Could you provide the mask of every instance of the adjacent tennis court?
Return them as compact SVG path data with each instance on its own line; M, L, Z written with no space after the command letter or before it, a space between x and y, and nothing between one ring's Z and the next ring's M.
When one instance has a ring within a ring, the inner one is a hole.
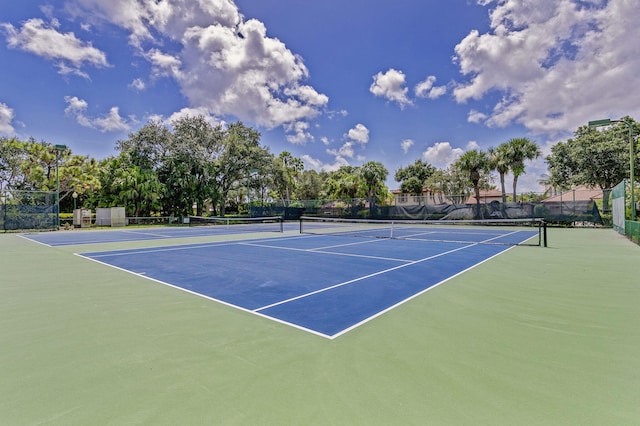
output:
M412 229L405 228L403 239L389 238L345 238L344 227L337 231L341 237L330 234L168 247L148 249L87 253L82 256L272 319L330 338L334 338L466 270L506 250L510 245L522 243L536 236L536 231L508 229L440 229L436 231L413 225ZM444 240L437 243L421 241L417 237L434 238L434 233ZM322 224L314 223L313 231L329 232ZM356 222L360 233L363 222ZM378 221L376 231L380 231L382 223ZM464 238L471 242L458 242Z
M137 241L218 236L224 235L266 232L281 232L298 228L297 224L284 224L280 217L238 218L208 218L192 217L189 226L158 227L138 227L119 229L85 230L45 233L40 232L25 234L24 237L48 246L61 246L87 244L94 244Z

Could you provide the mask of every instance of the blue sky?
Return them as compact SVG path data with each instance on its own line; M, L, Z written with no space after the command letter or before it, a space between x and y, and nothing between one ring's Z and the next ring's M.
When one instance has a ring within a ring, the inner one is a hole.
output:
M344 164L358 165L371 160L382 162L389 171L388 185L394 189L393 172L419 158L443 168L467 149L495 147L513 137L530 137L547 153L553 144L569 137L576 128L595 118L640 117L640 104L635 87L640 86L640 10L636 0L542 0L527 2L512 0L322 0L163 0L154 2L137 0L72 0L44 1L22 0L0 10L0 134L69 145L75 153L100 158L115 154L115 144L151 120L170 121L185 115L203 114L214 124L240 120L262 132L262 142L276 154L285 150L304 160L307 169L332 170ZM543 159L530 163L518 189L539 191L538 179L547 171Z

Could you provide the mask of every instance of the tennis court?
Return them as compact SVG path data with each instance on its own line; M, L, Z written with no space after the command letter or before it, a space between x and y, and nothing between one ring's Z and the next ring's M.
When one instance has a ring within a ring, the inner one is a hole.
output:
M348 238L332 235L307 235L282 238L118 251L85 253L81 256L115 267L272 319L330 338L334 338L468 269L506 250L510 245L521 243L537 235L532 230L473 229L469 230L449 229L427 230L414 226L404 229L406 239L384 238ZM445 242L429 243L415 238L433 237L435 233ZM452 242L466 237L470 242ZM509 244L491 244L500 241Z
M353 238L299 233L293 229L283 233L217 234L171 238L47 245L13 234L0 234L0 423L13 425L160 424L342 424L527 425L640 424L640 290L637 267L640 248L610 229L553 229L549 233L549 247L518 247L494 241L476 242L414 240L416 235L403 234L393 238ZM303 324L298 316L302 311L315 320ZM86 233L59 231L46 236ZM210 285L212 273L220 288ZM394 301L376 307L380 300Z
M290 223L286 224L278 217L270 217L268 218L251 218L215 220L217 218L206 218L210 220L202 223L194 222L196 226L150 227L137 227L121 229L81 230L45 233L40 232L24 234L24 237L48 246L58 246L123 242L185 238L221 236L235 234L243 234L255 232L280 232L297 229L298 225Z

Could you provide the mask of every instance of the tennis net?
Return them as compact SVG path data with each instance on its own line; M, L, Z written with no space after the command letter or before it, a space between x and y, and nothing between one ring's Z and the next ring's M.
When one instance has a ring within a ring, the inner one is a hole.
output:
M370 220L330 218L301 216L300 221L300 233L305 234L331 235L370 238L400 239L471 244L489 244L547 246L547 231L546 222L542 219L464 220L409 221L405 220Z
M189 216L189 227L223 227L229 231L240 232L283 232L283 220L281 216L265 217L215 217Z

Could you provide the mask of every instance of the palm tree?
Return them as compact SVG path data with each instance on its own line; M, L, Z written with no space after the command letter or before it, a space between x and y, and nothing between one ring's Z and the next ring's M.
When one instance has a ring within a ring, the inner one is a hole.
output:
M359 171L364 181L368 198L371 200L375 198L380 189L384 186L384 181L387 179L388 171L381 162L370 161L360 166Z
M488 153L490 159L491 165L491 169L496 170L499 174L501 187L502 197L502 204L506 203L505 175L509 170L509 160L507 154L507 144L502 144L496 148L489 148Z
M506 144L506 154L510 168L513 174L513 200L516 201L516 190L518 178L521 175L525 174L525 169L524 160L532 160L540 156L541 152L537 145L529 139L525 137L521 138L511 138Z
M478 219L481 217L480 204L480 181L482 177L482 172L489 170L491 165L489 157L485 152L477 150L472 150L466 152L456 160L456 165L463 171L469 174L469 178L474 188L476 203L476 209L475 218Z
M161 190L161 185L156 175L153 171L135 166L120 171L119 177L113 182L118 185L120 190L118 196L119 202L124 203L130 213L137 217L144 215L147 216L158 207L158 202Z

